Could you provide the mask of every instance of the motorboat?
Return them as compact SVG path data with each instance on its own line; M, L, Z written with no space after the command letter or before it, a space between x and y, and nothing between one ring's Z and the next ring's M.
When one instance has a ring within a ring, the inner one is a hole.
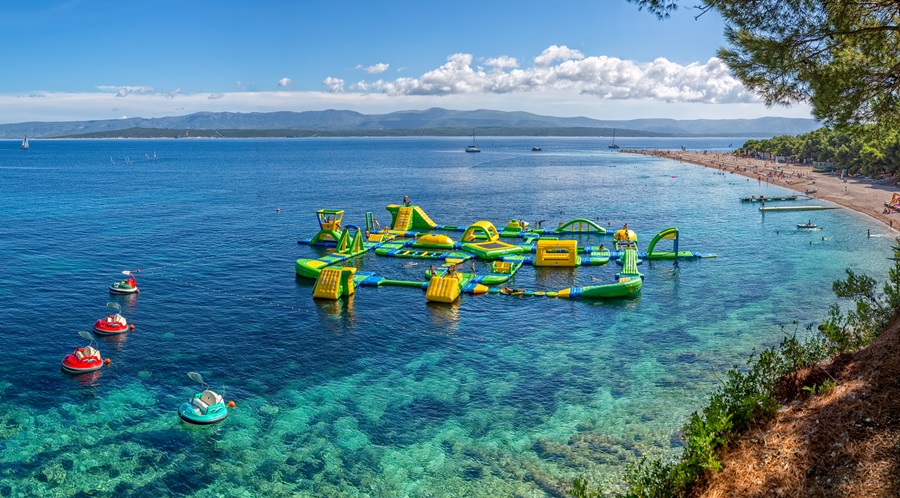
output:
M193 394L190 399L181 404L178 410L179 417L186 422L197 425L207 425L216 423L225 419L228 415L228 409L222 396L211 390L203 380L202 376L196 372L189 372L188 377L192 380L202 385L205 388L200 392Z
M126 270L121 272L129 278L127 278L109 285L109 292L116 294L130 294L139 292L134 275L130 271Z
M808 223L801 224L797 224L797 228L800 229L816 229L817 225L812 223L811 221L806 222Z
M115 312L99 319L94 323L94 332L98 335L115 335L124 333L129 330L129 326L125 317L121 315L121 307L118 303L112 302L108 302L105 306Z
M63 359L61 363L62 370L68 373L77 374L92 372L101 369L104 364L100 351L94 346L95 342L89 332L85 331L79 331L79 336L90 341L88 345L83 347L77 348L71 353L66 355Z
M534 146L530 149L533 151L541 151L542 149L542 148L538 146Z

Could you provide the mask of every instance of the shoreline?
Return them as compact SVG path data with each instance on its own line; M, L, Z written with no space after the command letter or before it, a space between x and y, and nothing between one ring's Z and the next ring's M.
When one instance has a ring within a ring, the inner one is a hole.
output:
M671 150L623 150L620 152L646 155L675 160L739 175L768 184L784 187L813 198L824 200L873 218L895 232L900 228L900 222L894 227L895 218L900 220L900 216L893 210L886 214L885 206L894 192L900 192L900 187L891 182L884 183L861 177L843 179L833 173L814 172L812 166L804 164L788 164L737 156L727 153L703 152ZM813 189L817 191L809 194L805 192Z

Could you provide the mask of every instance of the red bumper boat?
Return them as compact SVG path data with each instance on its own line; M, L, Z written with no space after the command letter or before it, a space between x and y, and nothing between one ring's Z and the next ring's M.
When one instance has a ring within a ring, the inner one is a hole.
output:
M93 346L93 339L89 333L85 331L80 331L79 335L83 338L92 340L90 344L84 347L76 348L73 353L67 354L63 359L61 365L64 372L76 374L91 372L101 369L105 365L98 349Z
M121 309L119 303L109 302L105 305L116 312L109 314L104 318L98 319L95 323L93 328L95 333L99 335L115 335L125 333L130 329L124 316L120 315Z

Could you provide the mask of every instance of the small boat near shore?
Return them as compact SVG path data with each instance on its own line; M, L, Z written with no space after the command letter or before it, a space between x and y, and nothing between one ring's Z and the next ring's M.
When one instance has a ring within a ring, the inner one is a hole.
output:
M814 229L818 228L816 224L812 224L811 220L806 223L802 224L797 224L797 228L800 229Z
M758 210L766 212L771 211L794 211L817 210L838 209L839 206L830 206L812 205L807 206L783 206L761 207Z
M741 197L740 200L742 202L756 202L779 201L793 201L798 199L798 195L792 195L788 196L759 196Z

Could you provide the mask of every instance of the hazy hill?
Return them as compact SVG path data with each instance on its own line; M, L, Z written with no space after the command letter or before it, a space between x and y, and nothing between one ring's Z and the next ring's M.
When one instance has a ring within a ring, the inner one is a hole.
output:
M387 135L397 135L400 130L457 129L461 130L482 129L549 129L560 130L568 128L597 129L597 135L608 135L610 130L616 129L618 136L643 135L650 134L684 136L754 136L767 137L786 134L795 135L811 131L819 127L814 119L777 118L706 120L643 119L629 120L599 120L583 117L561 117L545 116L524 112L511 112L488 110L458 111L436 108L418 111L400 111L386 114L368 115L346 110L259 113L205 112L173 117L60 122L32 122L0 125L0 138L20 138L24 135L36 138L43 138L101 133L105 136L116 135L107 132L132 129L187 130L302 130L306 132L340 132L344 135L376 135L382 132Z

